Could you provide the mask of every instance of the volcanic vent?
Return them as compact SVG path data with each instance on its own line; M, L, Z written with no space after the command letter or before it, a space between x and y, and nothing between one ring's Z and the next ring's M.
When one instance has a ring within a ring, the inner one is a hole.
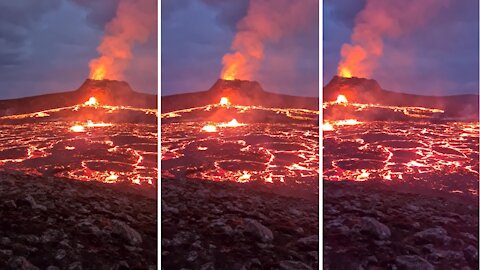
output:
M474 119L478 119L478 112L479 104L477 95L432 96L408 94L386 90L382 88L378 82L373 79L353 77L350 78L338 76L334 76L330 82L323 88L323 102L330 102L335 101L341 95L347 97L349 103L366 104L375 104L389 106L418 107L437 109L444 111L443 117L450 117Z
M156 95L148 94L135 91L131 87L127 82L114 80L98 80L86 79L82 85L77 90L15 99L0 101L0 116L21 114L41 111L58 108L67 107L82 103L91 97L95 97L99 102L105 105L122 106L130 106L140 108L157 109L156 99Z
M275 108L301 108L314 110L318 110L318 98L310 97L302 97L268 92L263 89L259 82L255 81L241 80L230 80L218 79L209 90L200 92L180 94L162 97L162 113L178 110L203 106L217 102L222 97L228 97L234 104L243 105L254 105Z

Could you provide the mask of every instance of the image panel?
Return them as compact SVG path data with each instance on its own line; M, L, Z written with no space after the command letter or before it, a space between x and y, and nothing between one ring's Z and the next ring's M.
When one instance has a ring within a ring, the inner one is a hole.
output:
M258 1L162 1L161 124L161 267L167 269L317 269L319 257L318 213L319 209L319 42L319 1Z
M158 143L157 128L157 2L152 0L116 0L112 1L4 1L0 4L2 31L0 62L0 222L0 269L157 269L157 147Z
M341 1L325 0L323 4L324 50L322 139L323 143L323 269L478 269L479 197L479 103L478 1L357 1Z

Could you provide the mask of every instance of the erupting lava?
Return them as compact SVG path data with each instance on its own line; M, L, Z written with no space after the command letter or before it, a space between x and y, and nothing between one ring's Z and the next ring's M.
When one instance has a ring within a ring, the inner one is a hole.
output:
M91 72L90 74L90 78L94 80L101 80L105 79L106 71L105 67L103 64L99 63L94 63L96 64L92 64Z
M99 105L99 104L96 98L94 97L90 97L89 100L84 103L84 105L89 106L95 106Z
M343 95L340 94L340 96L339 94L336 100L336 103L343 104L341 103L345 104L349 102L348 101L347 98Z
M222 106L227 106L231 105L231 103L227 97L221 97L219 104Z
M85 132L85 130L84 126L80 125L75 125L71 127L70 130L74 132Z
M217 127L214 125L205 125L201 130L205 132L217 132Z
M352 76L351 71L347 68L344 67L340 68L338 75L345 78L351 78Z

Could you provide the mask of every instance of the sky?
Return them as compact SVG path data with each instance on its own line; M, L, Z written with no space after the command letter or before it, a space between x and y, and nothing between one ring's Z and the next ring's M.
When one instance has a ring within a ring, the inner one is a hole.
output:
M222 68L222 57L227 53L231 53L231 44L237 30L237 25L247 14L249 4L248 0L167 0L162 2L162 33L161 94L165 95L206 90L210 88L220 76ZM319 62L319 18L317 5L315 14L307 19L309 25L285 35L278 40L265 43L265 56L258 71L254 75L252 79L258 81L266 91L303 96L319 96Z
M473 94L478 93L479 55L478 47L479 33L479 4L478 0L446 0L446 5L439 8L435 14L425 24L397 37L386 39L384 46L384 54L379 60L378 66L371 76L385 89L393 91L421 94L448 95L469 93ZM350 42L350 36L354 27L356 14L365 7L365 0L325 0L323 8L323 29L324 33L323 42L324 67L323 72L324 79L323 84L327 84L336 73L340 57L341 44Z
M15 98L57 92L68 91L77 89L89 75L89 61L98 56L96 49L100 42L104 32L105 25L115 16L118 0L45 0L39 1L23 0L0 1L0 99ZM135 45L133 59L125 73L125 80L129 82L133 89L149 93L157 93L157 29L152 29L152 34L147 43ZM155 0L152 0L152 12L156 12Z

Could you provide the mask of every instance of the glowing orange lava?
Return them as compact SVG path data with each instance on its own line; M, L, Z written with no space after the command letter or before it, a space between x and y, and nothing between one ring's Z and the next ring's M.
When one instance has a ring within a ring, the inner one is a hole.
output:
M333 131L334 129L333 125L330 123L323 123L322 126L322 130L325 131Z
M90 97L89 100L84 103L84 105L89 106L95 106L99 104L96 98L94 97Z
M74 132L85 132L85 130L84 126L79 125L75 125L71 127L70 130Z
M206 126L202 127L201 131L208 132L217 132L217 127L214 125L204 125Z
M343 104L348 103L348 102L347 98L343 95L340 94L340 96L339 94L336 100L336 103Z
M227 106L231 105L231 104L228 98L226 97L221 97L219 104L219 105L223 106Z
M239 123L236 119L232 119L230 122L218 125L221 127L237 127L245 125L246 124L243 124Z
M96 67L91 70L90 78L94 80L102 80L105 78L106 72L105 66L101 64L98 64Z
M343 67L339 70L339 74L338 75L345 78L351 78L352 76L351 71L347 68Z

